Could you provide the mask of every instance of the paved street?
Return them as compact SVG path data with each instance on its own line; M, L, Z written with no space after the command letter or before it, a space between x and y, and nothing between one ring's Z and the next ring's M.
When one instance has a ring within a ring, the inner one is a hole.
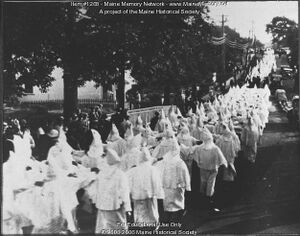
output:
M202 206L198 206L196 198L193 205L188 212L184 220L186 229L197 229L197 233L214 234L231 234L235 233L242 234L272 233L287 234L291 234L300 233L300 170L299 147L299 133L292 130L289 127L284 113L279 112L274 105L270 110L270 115L269 122L264 132L262 143L259 148L257 159L255 166L250 166L239 157L236 161L236 165L238 173L238 177L234 185L227 189L221 189L219 192L219 202L222 210L219 214L211 213Z

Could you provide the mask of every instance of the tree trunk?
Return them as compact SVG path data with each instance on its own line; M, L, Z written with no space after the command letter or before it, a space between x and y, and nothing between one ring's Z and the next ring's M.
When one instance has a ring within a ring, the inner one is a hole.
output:
M122 70L122 73L118 80L117 87L116 95L117 103L117 107L120 108L124 109L125 101L125 81L124 70Z
M64 83L64 104L63 102L64 116L65 120L68 121L69 119L76 110L77 109L78 101L78 90L77 85L75 81L72 77L72 74L66 70L65 69L63 77Z
M192 89L192 99L195 100L196 100L197 97L196 84L197 83L193 82Z
M299 90L299 73L298 71L294 77L294 93L297 93Z
M164 88L164 104L162 105L169 105L170 103L170 86L168 83Z

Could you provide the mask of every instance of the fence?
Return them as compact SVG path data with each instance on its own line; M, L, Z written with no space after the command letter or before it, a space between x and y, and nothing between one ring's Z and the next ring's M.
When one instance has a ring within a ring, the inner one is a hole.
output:
M89 99L78 99L78 107L83 110L87 110L96 105L102 104L102 105L110 111L115 109L116 107L116 102L111 100L90 99ZM54 109L55 110L62 110L63 108L63 100L61 99L53 99L51 100L40 100L24 101L19 103L22 105L35 106L39 105L47 107L50 110Z
M161 112L159 111L164 110L164 112L167 116L169 110L171 106L170 105L166 106L156 106L144 108L129 110L128 112L130 123L131 121L134 125L136 121L139 115L140 115L142 120L146 123L150 122L151 119L154 115L156 111ZM108 117L112 117L110 116L114 113L110 114L109 113Z
M168 114L169 108L170 110L170 105L166 106L156 106L144 108L129 110L128 113L130 121L134 124L136 121L138 116L140 115L143 121L147 123L150 122L151 119L154 115L156 111L161 112L159 111L164 110L165 114ZM82 110L86 110L93 106L101 104L105 107L109 107L112 108L107 110L115 110L116 106L116 102L110 100L90 99L79 99L78 102L78 107L82 109ZM31 101L21 102L21 104L28 105L33 105L33 106L37 105L41 105L45 106L49 109L56 105L56 109L62 109L63 107L63 100L57 99L55 100L37 100ZM114 113L109 113L108 116L109 118Z

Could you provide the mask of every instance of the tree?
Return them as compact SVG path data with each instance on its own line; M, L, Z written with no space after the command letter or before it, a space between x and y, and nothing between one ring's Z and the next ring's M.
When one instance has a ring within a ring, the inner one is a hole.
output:
M179 15L145 16L141 17L139 23L136 27L139 40L139 49L132 56L131 60L132 74L143 87L152 88L155 90L163 90L164 94L164 104L170 104L169 96L172 91L178 91L179 88L191 85L195 88L196 84L203 82L203 78L207 77L208 72L211 66L206 66L209 61L206 57L206 53L210 47L208 43L210 35L210 24L206 22L207 12L207 8L203 6L199 8L202 14L197 16Z
M77 103L77 87L82 85L89 80L94 80L100 83L105 80L111 83L115 83L117 77L122 77L124 70L124 58L122 55L123 32L119 30L123 28L122 22L113 26L105 24L105 19L99 19L97 14L93 19L86 16L88 9L81 7L71 7L69 3L45 3L21 4L6 3L4 10L5 15L4 20L5 38L4 42L5 54L4 58L5 64L5 76L4 83L6 87L7 97L13 92L20 96L23 92L22 86L25 81L38 86L44 91L50 86L53 79L49 76L55 66L59 66L63 68L64 72L64 112L66 117L69 117L76 107ZM20 76L16 79L16 74ZM102 20L101 24L97 21Z
M210 25L205 21L207 10L205 6L200 7L203 15L193 16L150 16L146 15L128 16L112 16L100 14L96 7L71 7L69 3L50 3L18 4L6 3L4 10L5 16L5 72L5 84L12 87L11 92L18 91L26 78L34 81L33 85L37 85L45 91L53 79L49 75L55 65L64 69L64 112L67 119L76 108L77 96L77 87L83 85L85 81L92 80L99 84L104 83L109 84L116 83L118 87L117 94L119 106L124 106L124 69L131 69L135 78L143 85L150 84L164 87L167 102L171 87L177 88L185 81L192 81L194 85L201 75L207 74L207 61L204 52L208 42ZM20 74L23 79L16 79L15 74Z
M298 24L295 22L285 17L280 17L278 16L273 18L270 24L267 24L266 28L266 32L272 34L273 40L272 39L273 44L277 44L278 46L285 47L289 47L291 51L291 57L290 66L294 66L298 65L298 45L299 41L298 36Z
M50 75L54 68L58 63L58 58L49 46L44 43L40 42L40 35L39 33L42 28L43 22L40 14L34 17L38 22L34 21L32 16L29 13L30 6L28 4L21 7L18 5L5 3L4 8L4 61L4 99L6 100L13 95L21 96L24 92L24 84L35 86L35 85L39 86L42 91L46 91L46 90L54 79Z
M38 86L45 92L53 80L50 75L55 66L61 66L64 70L65 102L65 112L69 115L76 105L77 86L74 77L79 77L81 73L77 73L85 64L84 56L87 54L81 54L84 39L84 25L80 22L76 22L78 18L79 13L77 8L67 8L65 4L46 4L42 3L26 4L21 4L6 3L4 7L4 46L5 50L4 59L5 62L4 67L5 71L4 78L5 89L9 94L15 92L19 96L23 94L22 84L27 83ZM76 27L71 24L76 23Z

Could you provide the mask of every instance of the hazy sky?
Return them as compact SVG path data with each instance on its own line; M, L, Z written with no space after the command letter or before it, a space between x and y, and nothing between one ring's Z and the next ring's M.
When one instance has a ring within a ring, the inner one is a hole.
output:
M266 24L270 23L274 16L284 16L298 23L298 1L258 1L254 2L228 2L226 6L209 6L210 11L209 15L217 25L221 25L221 14L227 15L227 22L224 24L234 29L243 37L248 37L249 31L252 27L252 20L253 22L254 32L257 39L264 43L269 43L272 39L271 34L267 34L265 30L266 28Z

